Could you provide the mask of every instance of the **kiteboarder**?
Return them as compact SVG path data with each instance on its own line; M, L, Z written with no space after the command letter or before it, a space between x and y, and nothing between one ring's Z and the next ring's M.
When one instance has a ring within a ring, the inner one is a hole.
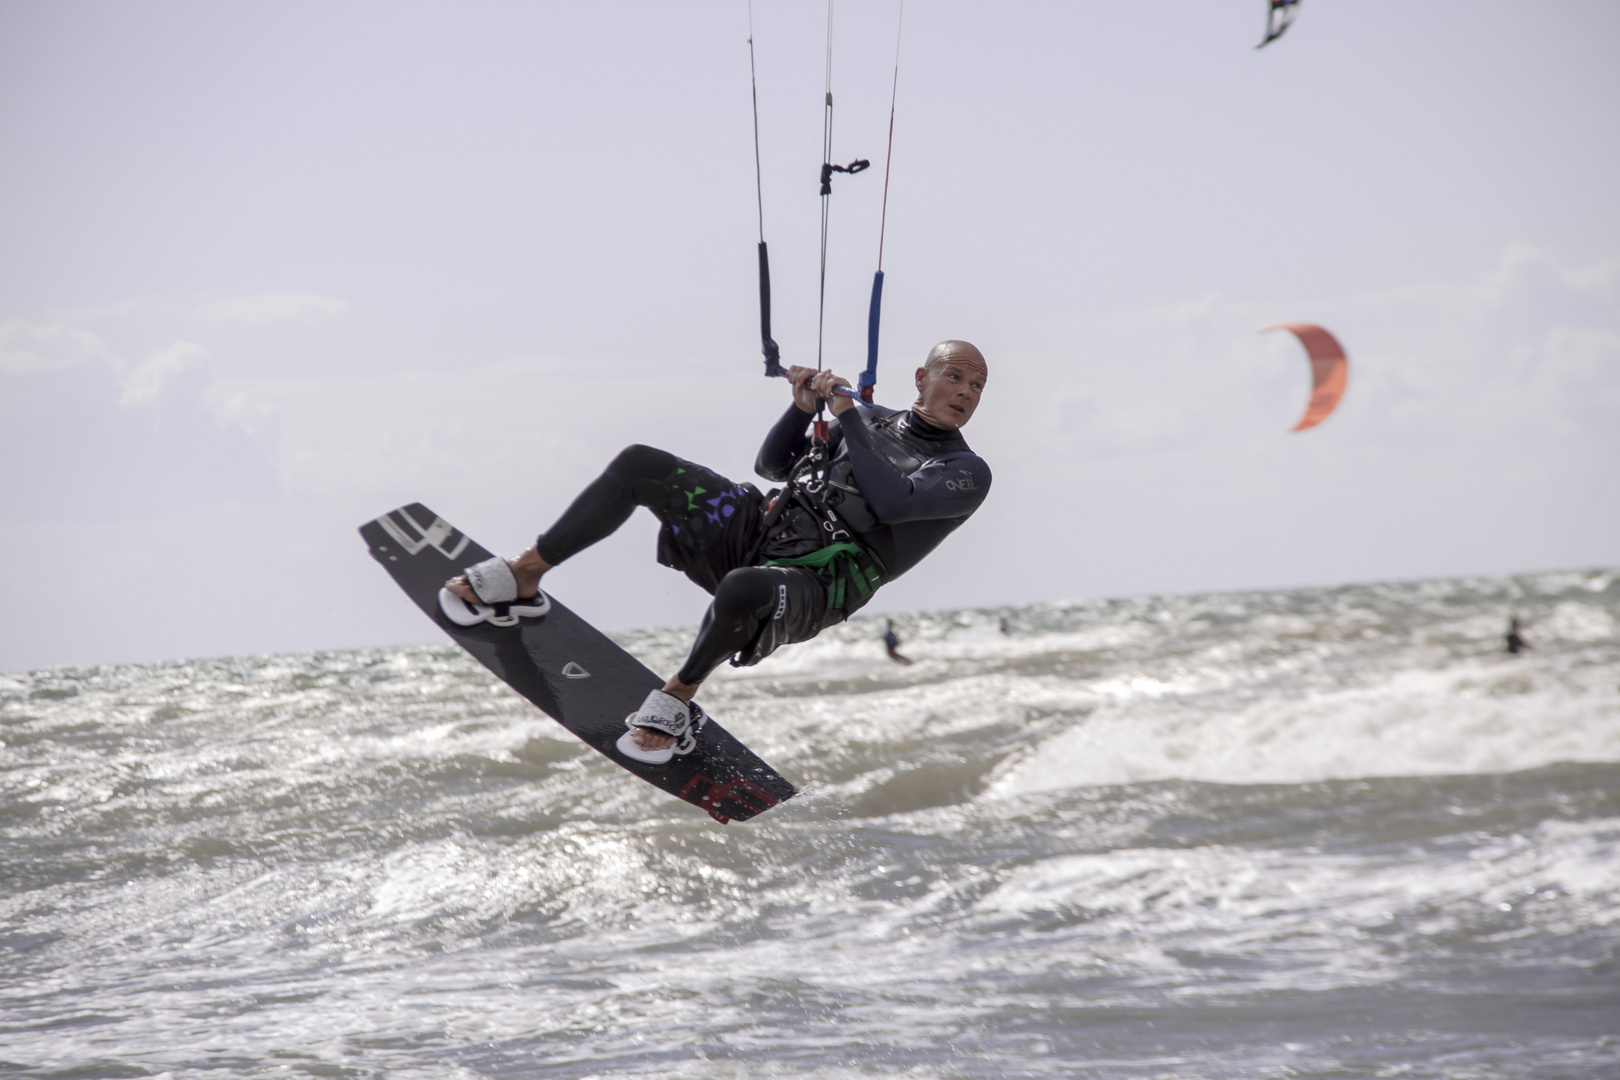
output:
M1507 652L1515 655L1524 650L1530 648L1529 643L1522 637L1520 620L1516 614L1510 617L1509 627L1504 639Z
M900 640L894 628L893 619L886 619L886 629L882 637L889 658L894 661L903 665L910 665L913 661L898 652Z
M675 742L706 719L692 699L710 673L727 659L739 666L755 664L784 644L806 640L853 614L881 586L911 568L978 509L991 485L991 470L959 434L976 410L987 376L986 360L974 344L950 339L935 346L915 373L917 400L906 411L863 405L836 389L851 384L832 372L794 366L786 371L794 401L768 433L756 461L756 472L784 487L767 495L654 447L637 445L624 449L529 549L513 560L493 558L446 582L446 589L470 602L493 604L538 597L542 574L618 529L638 506L646 506L662 521L656 556L714 596L688 658L678 672L631 717L618 749L648 763L668 762ZM812 420L822 406L830 407L834 419L814 438Z

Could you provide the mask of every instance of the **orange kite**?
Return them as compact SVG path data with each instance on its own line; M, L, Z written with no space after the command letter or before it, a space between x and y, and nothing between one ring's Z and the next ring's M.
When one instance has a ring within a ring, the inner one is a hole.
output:
M1306 430L1322 422L1334 411L1346 389L1348 373L1348 360L1342 347L1328 330L1313 324L1280 324L1265 328L1261 333L1284 328L1294 334L1304 346L1310 358L1313 378L1313 388L1305 414L1292 430L1296 432Z

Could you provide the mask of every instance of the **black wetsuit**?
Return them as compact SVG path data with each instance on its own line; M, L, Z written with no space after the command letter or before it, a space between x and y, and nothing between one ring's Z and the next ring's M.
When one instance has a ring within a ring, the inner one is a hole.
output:
M650 508L663 523L658 540L658 561L680 570L715 597L679 678L688 685L700 683L725 659L739 665L755 664L783 644L807 639L845 618L869 599L871 591L914 566L978 508L990 487L991 471L955 430L934 428L912 412L862 406L831 421L829 442L819 455L812 453L811 417L792 405L770 430L755 465L762 477L787 484L767 497L750 484L736 484L707 469L651 447L634 445L625 449L536 542L538 554L553 566L618 529L638 505ZM812 561L836 543L844 554L823 566L766 565L774 561Z

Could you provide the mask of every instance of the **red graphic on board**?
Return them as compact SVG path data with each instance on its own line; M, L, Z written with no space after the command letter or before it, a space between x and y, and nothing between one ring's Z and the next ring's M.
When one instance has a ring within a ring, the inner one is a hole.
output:
M719 811L726 798L734 797L744 806L751 806L755 813L763 812L780 801L761 788L741 776L722 784L702 774L695 774L679 793L679 797L690 802L689 796L700 782L708 785L708 789L694 804L705 810L713 818L722 824L728 823L730 819Z

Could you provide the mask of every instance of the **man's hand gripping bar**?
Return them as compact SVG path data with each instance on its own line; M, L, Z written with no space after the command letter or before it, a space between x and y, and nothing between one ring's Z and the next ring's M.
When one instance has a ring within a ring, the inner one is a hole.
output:
M833 393L846 397L860 404L871 404L864 400L856 389L846 386L834 386ZM789 378L787 370L779 368L775 373L767 372L768 376L773 375L785 378ZM814 378L813 374L795 385L804 385Z

